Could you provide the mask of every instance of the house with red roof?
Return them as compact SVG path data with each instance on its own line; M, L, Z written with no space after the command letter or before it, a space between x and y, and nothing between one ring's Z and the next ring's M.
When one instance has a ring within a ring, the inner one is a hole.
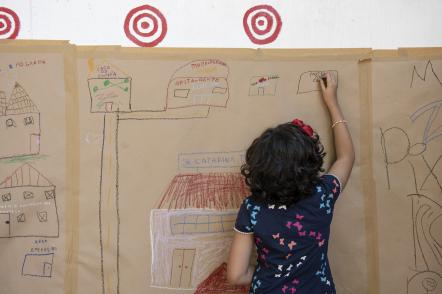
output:
M172 180L157 207L151 211L151 229L152 265L151 269L152 279L152 286L183 289L194 289L225 261L227 260L231 241L233 236L233 228L238 210L245 197L250 194L241 173L214 172L212 173L188 173L176 175Z

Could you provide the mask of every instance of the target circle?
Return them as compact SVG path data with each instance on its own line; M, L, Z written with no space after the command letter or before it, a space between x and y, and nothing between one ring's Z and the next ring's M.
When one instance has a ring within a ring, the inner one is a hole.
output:
M150 37L154 35L157 32L158 28L158 22L156 18L149 14L145 13L143 13L134 18L134 22L133 20L134 25L133 30L139 35L143 37Z
M269 33L273 26L273 18L269 15L265 13L261 12L258 12L252 17L251 22L253 30L257 32L262 35Z
M129 40L130 40L137 45L143 47L153 47L160 43L164 38L167 32L167 22L163 14L156 8L149 5L143 5L130 10L125 19L124 28L125 33Z
M279 14L272 6L268 5L257 5L247 10L243 18L243 23L244 29L246 33L249 38L253 43L261 45L270 43L274 41L278 36L280 32L282 26L282 22Z
M18 35L20 28L20 22L19 18L16 13L12 10L8 8L4 7L0 7L0 39L15 39Z

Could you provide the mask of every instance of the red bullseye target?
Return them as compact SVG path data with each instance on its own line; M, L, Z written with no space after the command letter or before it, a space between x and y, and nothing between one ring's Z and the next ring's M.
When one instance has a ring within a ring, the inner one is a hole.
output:
M276 10L272 6L266 5L258 5L249 9L244 15L243 20L243 24L245 31L247 35L253 43L261 45L270 43L274 41L278 36L282 26L282 22L280 16Z
M165 18L161 12L154 7L147 5L142 5L131 10L127 15L124 24L124 31L129 40L141 47L153 47L160 43L164 38L167 32L167 23Z
M16 13L12 10L8 8L4 7L0 7L0 39L15 39L18 35L20 28L20 21Z

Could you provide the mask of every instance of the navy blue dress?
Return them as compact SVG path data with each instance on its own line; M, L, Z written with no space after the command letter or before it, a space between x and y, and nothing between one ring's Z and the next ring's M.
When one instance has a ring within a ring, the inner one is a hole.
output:
M253 234L257 250L257 263L249 293L315 294L332 294L336 293L329 265L327 254L329 237L334 205L341 190L340 182L334 175L326 174L321 177L321 185L317 186L314 195L300 201L289 207L282 205L267 204L265 205L254 202L250 196L245 199L240 208L235 226L237 232L245 234Z

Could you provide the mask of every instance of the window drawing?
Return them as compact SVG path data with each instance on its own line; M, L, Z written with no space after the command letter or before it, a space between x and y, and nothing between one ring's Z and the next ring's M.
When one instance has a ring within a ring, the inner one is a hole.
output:
M36 106L26 91L20 84L16 83L7 102L4 92L0 92L0 143L0 159L18 156L31 155L39 154L40 150L40 113Z
M22 214L17 215L17 222L24 222L26 221L26 217L24 213L20 213Z
M29 191L24 191L23 194L24 199L32 199L34 196L33 192Z
M11 201L11 193L7 193L2 195L2 199L4 202L9 201Z
M37 216L39 221L42 222L47 222L47 212L45 211L39 211L41 212L37 212Z
M7 119L6 122L6 126L9 127L15 127L15 123L13 119Z
M30 117L25 117L24 120L24 124L27 125L34 124L34 121L32 116L28 116Z
M228 232L233 230L234 223L236 219L236 213L232 213L230 214L198 214L180 215L172 216L170 225L172 234L196 234L213 233Z

